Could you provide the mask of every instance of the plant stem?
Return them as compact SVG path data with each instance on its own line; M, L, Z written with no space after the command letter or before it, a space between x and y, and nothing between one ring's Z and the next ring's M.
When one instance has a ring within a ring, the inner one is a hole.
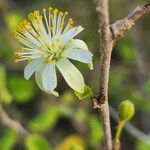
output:
M120 121L119 120L118 125L116 129L116 133L113 143L113 150L120 150L121 148L120 139L122 131L125 125L125 121Z
M113 42L111 36L111 32L109 22L109 17L108 4L108 0L99 0L97 4L96 10L97 10L99 22L100 40L101 41L100 56L100 88L99 95L97 99L97 105L99 106L102 118L103 125L104 131L104 137L105 147L107 150L111 150L112 148L111 131L110 122L110 118L108 100L108 90L109 74L110 66L111 54L113 46Z
M122 131L125 124L125 121L119 121L116 131L116 134L114 139L114 143L117 143L115 144L119 143Z

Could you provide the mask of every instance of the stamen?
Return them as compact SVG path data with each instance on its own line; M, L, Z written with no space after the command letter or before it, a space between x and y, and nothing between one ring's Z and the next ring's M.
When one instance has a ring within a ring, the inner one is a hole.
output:
M65 33L67 33L72 27L73 29L73 19L71 18L70 17L66 23L65 18L69 13L67 11L65 12L60 11L57 9L50 7L48 9L44 8L42 10L43 14L40 14L40 11L36 10L28 15L28 20L24 20L19 24L15 33L14 32L14 37L26 47L20 47L22 48L18 51L14 52L14 55L18 58L14 61L17 62L25 60L26 60L30 61L37 58L41 57L46 61L44 62L49 63L54 60L52 59L57 59L57 53L58 51L62 51L65 45L66 44L62 44L62 37L63 39ZM78 28L75 28L73 35L77 33ZM72 38L69 34L69 38L68 36L67 39Z

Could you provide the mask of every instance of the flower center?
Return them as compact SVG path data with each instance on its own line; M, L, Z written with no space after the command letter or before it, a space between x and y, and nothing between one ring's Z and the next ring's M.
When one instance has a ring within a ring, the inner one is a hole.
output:
M47 62L49 62L53 60L57 60L60 58L65 46L70 39L71 39L70 36L74 34L76 31L75 29L71 32L68 35L68 31L69 31L74 28L73 27L73 22L72 18L69 18L65 23L65 18L68 14L68 12L63 12L53 8L49 7L47 11L44 7L42 11L44 15L41 15L39 11L33 11L35 12L29 14L28 16L28 20L23 20L19 25L16 32L15 33L15 38L25 46L21 48L22 49L15 52L16 57L17 55L16 62L24 60L28 60L30 61L37 58L41 57Z

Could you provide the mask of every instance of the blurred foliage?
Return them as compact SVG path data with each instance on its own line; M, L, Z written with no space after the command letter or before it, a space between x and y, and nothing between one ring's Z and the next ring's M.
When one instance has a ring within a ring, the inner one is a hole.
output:
M6 80L7 80L5 67L2 65L0 65L0 79L1 77L0 82L0 103L10 103L12 101L12 97L7 89L7 85Z
M136 150L149 150L150 148L150 143L142 141L138 141L136 146Z
M25 143L22 143L20 137L13 131L2 126L0 126L0 150L15 150L19 149L36 150L51 150L49 149L68 150L96 150L101 149L103 138L102 126L98 114L93 111L87 97L92 95L91 91L87 86L84 94L75 93L68 90L66 84L62 78L58 76L58 90L61 94L60 98L56 98L37 90L37 87L32 79L26 81L22 75L24 64L17 64L13 63L14 58L13 54L13 50L19 48L13 37L13 34L20 20L25 19L29 12L46 7L50 6L69 11L75 21L75 25L81 25L86 29L77 38L79 37L87 43L90 50L94 55L94 71L89 71L86 65L79 63L75 63L84 76L86 84L90 86L93 93L97 95L99 86L99 36L97 30L98 29L95 8L95 4L90 0L78 0L74 1L66 0L54 0L50 1L44 0L0 0L0 20L0 102L3 104L7 104L7 111L14 118L19 118L31 133L25 140ZM148 15L139 20L134 29L127 33L125 37L116 44L113 52L110 76L109 91L110 102L112 106L116 108L122 99L132 99L135 106L136 113L133 119L134 125L147 132L148 134L150 122L145 115L150 115L150 71L149 67L150 63L150 53L149 49L150 45L149 39L150 31L149 29L150 23ZM140 1L141 0L126 1L114 0L110 2L110 22L112 23L114 20L123 18L131 10L136 6L147 2L146 0ZM147 143L132 139L132 137L128 138L131 134L125 133L128 135L123 135L123 145L127 145L122 149L125 150L128 146L128 150L146 150L150 149ZM87 99L87 101L76 101L75 94L80 98ZM114 128L115 124L112 119L113 124L112 129Z
M136 60L136 52L132 43L130 39L125 39L127 38L123 39L120 43L119 41L118 48L118 53L123 60L130 62L131 60L131 62L135 62Z
M10 12L6 14L5 19L5 20L7 24L7 26L10 31L10 32L14 33L20 21L22 21L24 19L22 14L20 13L22 12L16 11L12 12Z
M28 101L34 97L35 93L36 92L35 87L32 81L30 80L28 80L28 81L23 78L24 77L16 76L12 76L8 79L8 83L9 89L14 98L14 102L15 101L19 103L27 102Z
M53 128L61 114L60 111L59 106L58 106L54 104L52 106L52 104L46 108L45 109L44 111L43 111L32 119L33 120L30 120L28 125L29 129L35 132L43 132L49 130L51 130Z
M26 148L28 150L51 150L51 148L48 142L45 138L40 135L34 134L32 134L30 135L25 138L25 142Z
M12 150L14 146L17 141L17 136L16 132L11 129L9 129L7 128L4 133L3 135L4 136L0 138L0 149L3 150Z
M76 135L71 135L65 138L64 139L60 145L58 146L59 147L55 149L59 150L84 150L85 148L85 144L83 140L80 136Z

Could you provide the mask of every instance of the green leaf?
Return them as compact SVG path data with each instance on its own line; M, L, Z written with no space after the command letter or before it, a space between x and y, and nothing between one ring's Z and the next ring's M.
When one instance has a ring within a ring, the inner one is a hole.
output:
M27 150L51 150L50 144L48 142L43 136L36 134L30 134L25 140L25 145Z
M90 145L94 148L92 149L96 149L96 147L95 146L101 142L102 142L103 138L103 131L101 123L97 117L93 116L89 117L88 116L88 121L90 132L89 137L89 141Z
M52 105L52 104L49 106L42 112L30 121L29 122L28 126L30 130L34 131L35 132L43 132L47 130L48 128L49 130L52 129L56 122L57 122L58 118L61 114L60 115L60 110L58 106L56 105Z
M94 96L93 95L92 90L86 85L85 84L84 91L83 93L80 93L76 91L74 91L75 94L80 100Z
M150 150L150 141L149 143L147 142L142 141L138 141L136 146L136 150Z
M12 150L17 140L17 135L15 131L11 129L6 129L4 134L2 138L0 138L0 149L3 150Z
M7 77L5 67L2 65L0 65L0 102L9 103L12 101L12 97L8 91L8 89L7 91L6 75Z
M10 77L8 81L9 81L8 83L10 91L13 96L15 101L19 103L27 102L28 101L32 99L35 94L36 90L34 85L32 81L30 80L28 81L23 78L19 76L14 76Z

